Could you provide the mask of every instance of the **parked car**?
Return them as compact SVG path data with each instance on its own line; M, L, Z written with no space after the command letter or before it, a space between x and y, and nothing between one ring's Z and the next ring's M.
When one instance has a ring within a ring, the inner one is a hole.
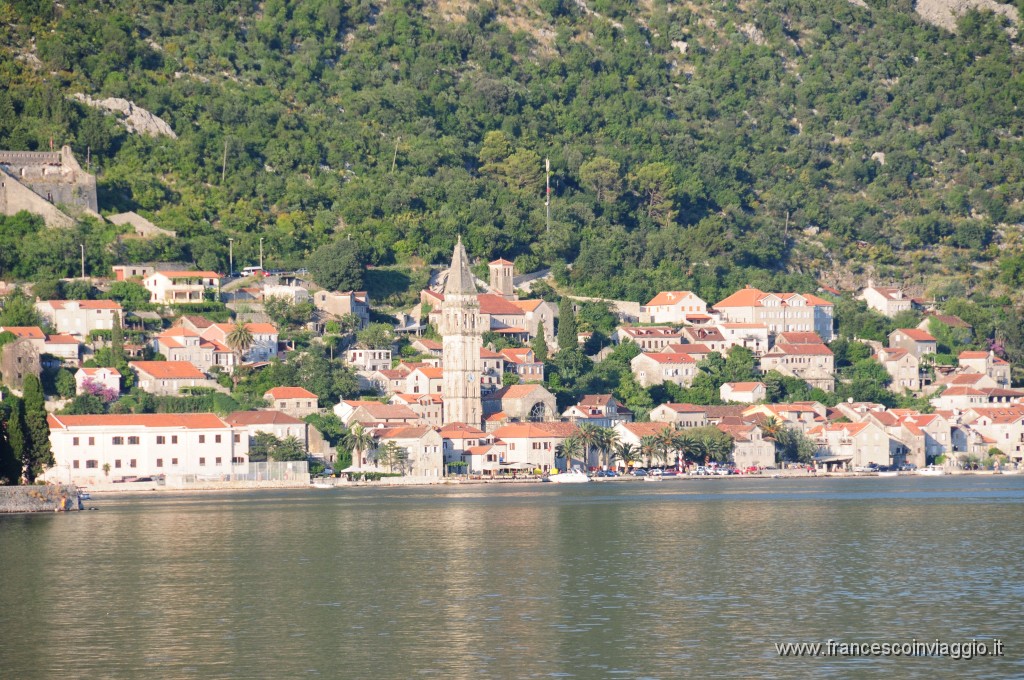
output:
M648 474L646 470L642 468L634 468L631 473L633 476L640 477L644 477Z
M879 466L875 463L870 463L866 465L856 466L853 469L854 472L875 472L879 471Z
M898 471L909 471L911 472L917 470L917 465L910 463L904 463L898 466Z
M761 470L758 466L749 466L743 470L744 474L759 474Z
M613 478L618 476L618 473L614 470L598 470L594 476L604 478Z
M710 469L702 465L692 470L689 474L695 476L710 476L712 473Z

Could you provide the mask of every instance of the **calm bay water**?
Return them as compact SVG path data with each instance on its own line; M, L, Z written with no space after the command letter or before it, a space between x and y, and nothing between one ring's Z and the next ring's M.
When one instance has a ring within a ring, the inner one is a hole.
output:
M861 677L888 673L898 677L1024 678L1024 523L1024 477L948 477L944 478L703 480L598 483L577 486L511 485L96 497L95 512L0 517L0 676L8 678L98 677L223 678L504 678ZM846 642L962 641L1000 638L1006 656L955 661L937 658L778 658L773 642L823 642L829 638Z

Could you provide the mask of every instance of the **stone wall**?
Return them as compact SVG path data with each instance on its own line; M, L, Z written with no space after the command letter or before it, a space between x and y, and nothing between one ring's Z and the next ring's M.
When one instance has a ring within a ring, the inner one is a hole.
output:
M98 203L95 177L82 169L69 146L65 146L57 152L0 151L0 200L0 214L13 215L23 210L43 216L48 226L61 227L73 225L73 219L56 207L60 205L98 216Z
M45 512L52 512L62 510L79 510L83 509L78 488L73 485L65 485L50 484L46 485L18 486L0 486L0 513Z

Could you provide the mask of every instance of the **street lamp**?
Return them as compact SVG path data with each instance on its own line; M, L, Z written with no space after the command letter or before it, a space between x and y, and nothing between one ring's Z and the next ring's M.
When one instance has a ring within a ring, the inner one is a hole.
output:
M233 275L233 243L234 239L229 237L229 276Z
M259 251L259 261L260 269L263 270L263 245L264 237L260 237L259 242L260 240Z

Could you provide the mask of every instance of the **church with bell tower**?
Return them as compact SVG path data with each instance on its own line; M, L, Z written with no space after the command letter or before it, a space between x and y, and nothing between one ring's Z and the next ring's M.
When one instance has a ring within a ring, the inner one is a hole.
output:
M481 396L482 348L484 331L477 289L465 249L460 236L454 250L452 262L444 288L444 295L439 322L439 331L443 339L443 371L442 386L444 423L463 423L478 427L482 425L483 412Z

